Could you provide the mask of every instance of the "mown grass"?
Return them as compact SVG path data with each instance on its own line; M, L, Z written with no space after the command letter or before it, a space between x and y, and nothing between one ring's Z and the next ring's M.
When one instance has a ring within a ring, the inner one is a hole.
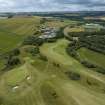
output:
M94 87L93 89L94 84L92 83L96 82L94 83L102 82L101 80L99 81L95 74L90 72L85 72L85 68L81 67L81 65L77 63L74 59L68 56L65 50L66 46L67 48L68 41L64 39L60 40L59 40L55 43L47 43L41 47L41 52L42 50L46 53L42 53L47 57L48 61L46 61L46 62L38 57L40 56L35 57L25 58L26 62L25 68L24 66L17 68L5 73L1 81L0 82L0 95L4 100L1 104L8 105L34 105L80 105L78 104L85 105L104 105L104 100L102 99L105 95L104 94L99 92L99 87L96 91ZM81 81L74 81L69 78L65 75L65 71L74 71L78 73L81 73ZM19 84L19 88L15 90L15 92L9 87L8 89L8 83L13 85L18 83ZM23 73L27 74L24 70L28 70L28 75L29 75L31 71L31 78L28 82L26 79L26 75ZM87 78L92 84L92 89L87 85L85 85ZM54 62L60 65L59 67L54 64ZM8 81L3 84L3 80ZM13 73L10 72L14 71L13 72ZM13 75L12 76L12 77L9 76ZM66 67L63 66L65 65ZM23 81L22 83L20 82Z
M25 78L29 75L28 74L27 66L25 65L22 66L9 71L6 73L5 74L3 77L6 83L10 86L14 86L18 85L26 79L28 78Z
M56 91L50 84L46 83L42 85L41 88L41 93L43 98L46 105L65 105L62 99L61 99Z
M99 66L100 67L105 68L105 55L102 54L91 50L84 48L82 48L78 50L78 52L80 56L80 58L84 60Z
M98 89L98 91L102 89L103 86L103 89L105 84L104 83L105 78L104 78L100 75L98 73L94 72L87 68L86 68L78 62L78 61L71 57L66 53L67 41L65 39L61 39L63 40L59 40L57 43L45 44L43 45L40 50L42 54L46 56L48 59L52 59L53 61L54 62L61 65L59 66L62 68L64 68L63 72L69 71L78 73L78 75L79 73L81 78L80 80L82 84L88 86L87 79L90 83L91 81L92 86L91 88L95 91L97 91ZM97 86L98 84L100 86ZM95 85L96 83L97 85Z

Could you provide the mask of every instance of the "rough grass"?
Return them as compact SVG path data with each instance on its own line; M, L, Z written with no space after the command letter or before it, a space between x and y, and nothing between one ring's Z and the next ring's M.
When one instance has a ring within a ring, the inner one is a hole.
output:
M16 48L18 44L19 46L19 44L23 39L24 38L28 36L28 35L32 35L37 29L38 24L39 26L40 18L38 17L33 17L29 18L15 18L0 20L0 53L2 52L6 52L14 48L15 46Z
M15 33L19 35L29 35L33 34L33 33L35 30L37 25L39 25L40 19L40 17L34 17L26 18L22 17L20 18L14 18L2 20L0 20L0 30L9 31L7 32Z
M1 32L0 30L0 53L4 53L9 51L18 46L23 39L25 37L21 36L20 36L8 33L9 32Z

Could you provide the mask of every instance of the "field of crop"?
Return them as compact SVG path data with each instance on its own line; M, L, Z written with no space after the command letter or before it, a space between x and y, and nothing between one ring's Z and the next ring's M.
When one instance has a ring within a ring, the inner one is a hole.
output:
M79 56L80 54L81 59L88 61L101 67L105 68L105 55L95 52L91 50L84 48L82 48L78 50Z
M97 17L93 16L95 17L84 17L85 20L103 20L104 21L105 20L105 16L95 16Z
M85 31L83 27L76 27L75 28L71 28L70 27L69 32L84 32Z
M57 20L54 21L46 22L46 25L50 27L54 27L58 28L63 27L70 24L75 24L76 22L77 21L65 20L63 21Z

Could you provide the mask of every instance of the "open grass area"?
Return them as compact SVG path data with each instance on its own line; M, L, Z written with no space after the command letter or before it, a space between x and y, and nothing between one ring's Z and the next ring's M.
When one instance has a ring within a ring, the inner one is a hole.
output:
M36 17L24 18L20 17L22 18L15 18L0 20L0 53L7 52L18 46L23 40L24 38L30 35L33 35L34 32L37 31L37 26L39 25L40 21L40 17Z
M19 35L29 35L33 34L33 33L37 27L35 26L39 25L40 19L40 17L33 17L27 18L23 17L19 18L18 17L16 18L12 18L8 19L0 20L0 29L1 31L5 31Z
M9 32L1 32L0 30L0 52L1 54L9 51L16 47L18 47L19 43L20 44L24 37L22 36L20 36L8 33Z
M61 67L64 67L66 72L66 70L68 70L77 72L83 76L84 80L88 78L89 79L94 82L96 81L100 84L103 80L103 83L105 78L103 78L96 73L89 70L88 69L88 68L83 67L78 61L71 57L67 54L65 48L67 47L67 43L68 43L66 40L62 39L63 40L59 40L57 43L45 44L41 47L41 53L46 56L47 56L48 59L52 59L53 61L54 62L59 63ZM61 46L65 46L64 48Z
M33 55L25 50L28 48L34 47L36 46L23 46L20 48L21 52L19 56L20 59L22 59L22 63L14 68L6 71L1 74L0 75L0 105L105 105L105 78L103 75L96 72L92 71L85 67L79 62L75 59L67 54L66 49L70 41L67 40L63 38L59 39L55 42L51 43L45 43L41 46L39 47L40 53L41 54ZM40 18L38 17L33 17L29 18L16 18L8 19L1 21L0 19L0 54L11 50L19 46L21 42L26 36L30 35L34 32L36 28L39 23ZM57 28L65 26L73 23L73 21L66 20L64 21L54 21L56 20L45 23L50 27L55 27ZM4 63L0 60L0 67L2 67ZM100 55L100 60L104 60L103 55ZM90 60L94 61L96 59L94 57L94 60L92 59ZM96 54L92 54L96 56L98 55ZM87 56L91 56L93 55L89 55Z
M102 54L91 50L84 48L82 48L78 50L78 54L80 55L80 58L86 61L88 61L103 68L105 68L105 55Z
M26 57L23 59L27 62L25 64L10 71L4 73L0 78L0 97L2 97L1 102L4 105L54 105L104 105L105 101L103 99L105 96L102 90L100 90L104 88L104 80L99 74L97 77L97 74L93 72L88 72L86 68L85 68L77 61L73 58L67 55L65 49L67 46L69 42L65 39L61 39L54 43L47 43L40 47L41 54L42 54L47 57L47 61L46 61L39 56L31 57ZM79 74L80 74L80 80L73 80L64 73L68 71L75 72ZM19 86L17 89L13 90L13 86ZM91 85L86 84L88 79L88 82L91 82ZM27 80L27 77L31 77L29 78ZM59 66L57 65L55 64L59 64ZM98 83L98 88L97 86Z
M26 79L27 76L28 78L29 73L28 75L28 70L26 69L28 69L26 65L23 65L23 66L16 68L7 72L3 77L6 83L10 86L14 86L18 85Z

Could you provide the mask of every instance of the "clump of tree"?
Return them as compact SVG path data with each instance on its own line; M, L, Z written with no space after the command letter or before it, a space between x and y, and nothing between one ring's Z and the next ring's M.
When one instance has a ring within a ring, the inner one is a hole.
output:
M76 51L80 48L82 47L80 43L77 41L73 40L67 47L66 50L69 55L73 57L77 58L77 56L78 56Z
M6 64L5 62L6 68L10 68L15 66L19 64L21 64L21 62L19 58L20 52L21 51L17 48L7 53L6 57L5 55Z
M58 40L55 38L48 38L50 39L46 39L45 41L50 43L55 42Z
M40 53L39 48L40 47L30 47L26 49L26 52L30 53L33 57L34 56Z
M40 54L39 58L44 61L48 61L47 57L41 54Z
M96 65L91 63L87 61L81 61L81 65L82 64L87 67L90 68L96 68L97 66Z
M17 57L9 56L7 60L6 67L11 67L15 66L19 64L21 64L21 62L19 58Z
M8 54L12 56L16 56L20 55L20 50L17 48L13 50L8 53Z
M43 44L44 40L36 36L31 36L27 37L23 42L23 45L32 45L39 46Z
M13 18L14 15L13 14L9 14L8 17L8 19Z
M40 21L40 24L45 24L47 20L46 18L42 18Z
M75 72L68 71L64 73L72 80L80 80L81 77L80 74L79 74Z
M64 36L64 30L66 26L65 27L61 27L57 32L56 34L56 38L63 38Z
M71 42L66 49L67 53L71 56L75 58L81 62L81 65L82 63L85 67L92 68L89 70L92 70L99 73L104 74L105 74L105 70L101 67L100 67L97 65L90 63L92 62L85 61L79 57L78 52L77 54L77 50L81 48L81 47L85 47L86 48L94 51L100 53L105 54L105 30L101 29L100 31L88 32L75 32L69 33L70 38L69 36L68 39L70 39ZM78 40L73 40L73 37L78 37Z
M78 43L81 47L85 47L91 50L93 50L97 52L105 54L105 45L104 47L105 43L105 30L103 29L99 30L101 31L85 32L87 31L81 32L71 32L70 31L69 36L66 36L68 40L69 38L70 41L74 41L73 38L76 37L79 39L77 41ZM77 46L76 44L75 46Z
M96 66L98 67L92 70L95 70L93 71L103 74L105 74L105 69L101 67Z

